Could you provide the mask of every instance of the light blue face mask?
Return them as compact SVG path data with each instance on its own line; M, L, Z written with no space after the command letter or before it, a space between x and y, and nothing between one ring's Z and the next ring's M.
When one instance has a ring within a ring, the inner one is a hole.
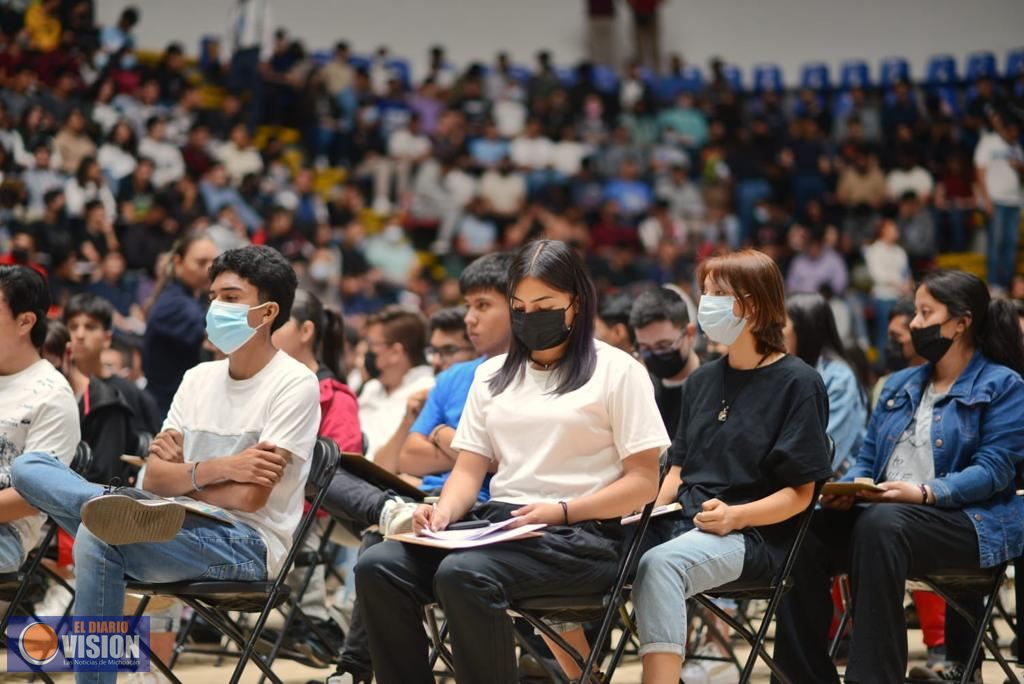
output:
M270 302L253 307L243 304L223 302L216 300L211 303L206 315L206 330L208 338L212 344L225 354L230 355L240 348L252 338L263 324L255 328L251 327L248 322L248 311L266 307Z
M746 326L746 320L735 315L733 309L736 301L734 296L728 295L715 296L711 295L702 295L699 301L698 312L698 322L701 328L712 341L728 346L734 343Z

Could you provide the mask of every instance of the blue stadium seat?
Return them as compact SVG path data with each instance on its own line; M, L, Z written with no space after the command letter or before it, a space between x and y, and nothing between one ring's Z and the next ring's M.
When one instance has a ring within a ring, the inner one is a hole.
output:
M966 68L966 80L971 81L975 81L984 76L995 78L997 74L996 58L994 54L990 52L975 52L968 56Z
M333 57L333 50L320 49L312 52L310 58L316 67L321 67L330 62Z
M925 82L929 85L934 86L955 84L959 80L957 75L956 62L953 55L936 55L930 58L927 66Z
M595 65L593 67L592 76L593 82L598 91L605 93L613 93L619 88L619 78L615 71L611 68L605 65Z
M532 77L532 73L529 68L521 65L509 65L509 75L521 84L524 85L528 84Z
M754 66L752 79L754 92L759 93L767 91L774 91L778 92L783 90L783 85L782 70L778 65L772 64L759 64Z
M821 62L807 63L802 67L800 83L802 88L810 88L818 91L829 90L831 87L831 83L828 65Z
M941 104L942 110L947 116L954 117L961 115L963 110L958 93L956 88L947 86L935 88L933 94Z
M725 78L729 83L731 87L734 91L739 92L743 90L742 74L740 68L735 65L729 64L723 66L723 74Z
M356 69L366 69L368 70L371 64L371 60L368 56L350 54L349 62L352 67Z
M845 90L856 87L868 88L871 84L870 75L870 71L867 63L862 60L848 60L841 65L840 78L840 87Z
M1008 53L1005 71L1004 75L1008 78L1013 78L1024 72L1024 48L1012 50Z
M897 82L903 80L909 80L910 76L910 70L908 61L902 57L890 57L882 60L880 67L880 82L883 87L888 88Z
M576 84L577 80L576 70L571 67L555 67L555 72L560 82L564 87L569 88Z
M408 60L401 58L393 58L386 63L387 67L392 74L396 76L405 89L409 89L412 83L411 74L411 69Z

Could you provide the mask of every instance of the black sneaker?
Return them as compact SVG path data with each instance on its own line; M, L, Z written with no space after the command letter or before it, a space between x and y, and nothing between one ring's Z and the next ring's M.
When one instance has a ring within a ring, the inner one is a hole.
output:
M119 545L148 542L162 542L172 540L182 528L186 515L186 508L180 504L135 488L117 487L84 503L80 511L83 524L98 538L111 545Z
M965 663L959 663L947 662L938 668L931 670L919 666L911 669L909 674L911 679L915 681L940 682L959 682L963 676L965 668ZM982 667L977 665L973 674L967 681L973 684L982 684Z

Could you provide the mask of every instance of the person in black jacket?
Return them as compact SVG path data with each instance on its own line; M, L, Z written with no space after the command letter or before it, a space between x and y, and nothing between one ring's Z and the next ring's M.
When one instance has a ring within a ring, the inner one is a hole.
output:
M205 305L197 296L208 287L208 270L218 251L213 241L202 233L186 236L174 246L166 280L147 313L147 326L143 344L143 369L148 381L147 390L156 402L161 420L166 415L173 397L186 371L199 363L201 350L205 336Z
M107 484L115 477L125 484L134 480L134 470L120 460L122 454L141 454L144 445L139 443L143 436L155 434L158 428L158 410L154 401L130 381L107 372L101 360L102 352L111 345L113 308L109 302L93 294L79 294L70 299L64 311L64 321L71 338L63 367L78 400L82 437L91 447L94 456L92 469L85 474L87 480Z

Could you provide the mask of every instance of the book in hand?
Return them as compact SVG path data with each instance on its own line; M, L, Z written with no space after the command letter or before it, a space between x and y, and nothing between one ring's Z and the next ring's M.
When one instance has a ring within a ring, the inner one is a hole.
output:
M651 514L651 518L653 518L675 512L682 509L682 505L677 502L674 502L654 508ZM620 524L625 525L635 523L640 520L642 513L635 513L621 518Z
M854 496L866 492L884 492L886 490L876 484L872 478L857 478L851 482L830 482L825 484L822 488L821 494L825 496Z
M547 526L543 523L531 524L511 529L507 528L517 519L511 518L501 522L471 529L434 531L430 530L422 530L418 533L407 532L388 536L388 539L437 548L452 550L480 547L498 543L536 537L542 534L539 530Z

